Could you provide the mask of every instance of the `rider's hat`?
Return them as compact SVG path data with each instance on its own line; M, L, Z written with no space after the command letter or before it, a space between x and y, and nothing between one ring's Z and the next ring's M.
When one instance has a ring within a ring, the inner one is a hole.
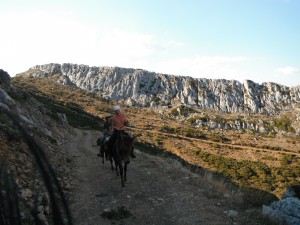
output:
M120 106L117 105L113 107L114 112L115 111L120 110Z

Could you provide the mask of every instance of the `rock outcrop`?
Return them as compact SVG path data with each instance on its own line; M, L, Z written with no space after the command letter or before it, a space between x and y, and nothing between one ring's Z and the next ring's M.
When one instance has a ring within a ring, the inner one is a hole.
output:
M68 85L74 85L85 90L96 93L103 97L111 100L124 102L128 105L140 107L161 107L181 105L201 109L212 109L210 110L232 113L240 113L244 112L273 114L282 110L295 108L300 104L300 86L290 87L285 86L274 83L262 83L261 85L247 79L242 83L238 81L234 80L195 78L163 74L151 72L140 69L136 69L113 67L90 67L86 65L69 64L54 64L38 65L17 76L50 77L56 78L57 82Z
M298 185L299 186L294 186L288 187L286 192L282 199L279 201L274 202L269 206L263 206L263 213L273 219L279 221L281 221L288 225L299 225L300 223L300 186Z

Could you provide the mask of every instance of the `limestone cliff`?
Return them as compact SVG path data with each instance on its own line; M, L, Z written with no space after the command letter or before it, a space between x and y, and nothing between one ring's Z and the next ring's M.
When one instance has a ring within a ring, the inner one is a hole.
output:
M245 112L256 113L264 113L271 114L286 109L291 109L297 107L300 102L300 86L293 87L289 87L273 83L265 83L259 84L246 79L243 83L235 80L195 78L163 74L146 71L141 69L137 69L113 67L90 67L86 65L69 64L54 64L38 65L17 76L50 77L54 77L60 83L68 85L75 85L80 88L96 93L103 97L111 100L124 102L128 105L140 107L160 107L180 105L201 109L209 109L217 111L233 113L241 113Z

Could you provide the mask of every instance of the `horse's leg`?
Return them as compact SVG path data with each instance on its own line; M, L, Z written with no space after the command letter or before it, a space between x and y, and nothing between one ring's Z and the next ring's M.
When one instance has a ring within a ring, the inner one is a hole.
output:
M124 174L122 160L119 165L120 167L119 166L120 170L120 174L122 187L126 186L124 184Z
M102 157L102 152L105 150L103 149L104 147L101 143L100 145L100 151L99 152L101 153L99 153L102 158L102 164L104 164L104 152L103 155Z
M113 162L112 149L111 151L110 146L106 145L105 153L105 157L106 161L109 160L111 164L111 170L113 170Z
M128 162L125 162L124 171L124 181L127 181L127 175L126 177L127 173L127 168Z
M115 158L115 163L116 173L118 177L119 175L119 166L120 168L119 164L118 164L116 159Z
M110 156L109 155L111 166L111 170L115 169L113 167L113 158Z

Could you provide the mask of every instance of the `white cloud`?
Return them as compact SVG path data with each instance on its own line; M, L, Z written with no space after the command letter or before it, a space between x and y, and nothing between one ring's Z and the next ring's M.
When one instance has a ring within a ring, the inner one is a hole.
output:
M103 25L89 23L79 18L73 12L59 13L41 11L19 12L15 12L10 12L0 13L0 25L1 29L0 42L0 68L6 70L12 77L16 73L22 72L35 65L50 63L72 63L85 64L91 66L117 66L124 67L139 68L160 73L189 76L197 78L224 79L233 79L241 81L245 79L250 79L257 82L270 81L274 79L274 75L271 68L266 68L264 64L267 59L259 58L254 59L244 56L188 56L189 53L184 48L186 44L173 39L173 36L168 34L157 36L134 31L130 31L108 24ZM300 72L300 68L290 67L276 69L277 74L290 74Z
M155 68L153 68L156 72L169 73L177 75L185 75L194 77L211 78L215 79L219 78L228 79L233 79L233 77L239 80L246 79L242 77L244 73L241 71L239 71L235 65L241 62L245 62L249 59L247 57L239 56L234 57L218 56L212 56L200 57L198 56L193 58L184 58L173 60L167 61L163 61L156 64Z
M16 73L25 71L30 67L38 64L55 63L73 63L86 64L90 66L114 66L140 68L161 73L199 77L212 78L239 79L243 79L242 72L237 69L236 64L247 61L248 57L238 56L234 57L218 56L206 56L184 57L175 58L173 51L185 45L175 40L170 40L166 34L163 38L134 31L127 31L121 28L110 26L110 24L102 25L84 22L71 12L63 13L57 13L42 11L31 11L29 12L10 12L0 15L0 27L3 35L0 36L0 49L2 54L0 56L1 68L8 71L12 76Z
M295 67L287 66L285 67L276 69L275 71L274 69L274 72L284 75L288 75L295 74L300 72L300 69Z
M41 11L35 11L26 13L12 12L0 15L0 25L1 29L0 44L1 55L0 56L1 68L6 69L11 75L27 70L28 68L37 64L53 63L66 63L64 62L86 64L92 66L115 66L134 67L136 63L144 64L144 59L155 52L159 48L164 48L156 43L153 37L150 35L130 31L126 31L119 28L107 26L100 26L96 24L88 24L83 22L77 18L71 13L63 14L58 14Z
M98 31L98 39L96 43L94 43L94 47L98 50L98 56L102 60L98 63L105 62L111 64L112 62L116 65L120 66L121 63L123 65L130 64L153 53L154 50L153 45L154 41L152 36L135 32L128 32L118 28L112 28L102 31Z

